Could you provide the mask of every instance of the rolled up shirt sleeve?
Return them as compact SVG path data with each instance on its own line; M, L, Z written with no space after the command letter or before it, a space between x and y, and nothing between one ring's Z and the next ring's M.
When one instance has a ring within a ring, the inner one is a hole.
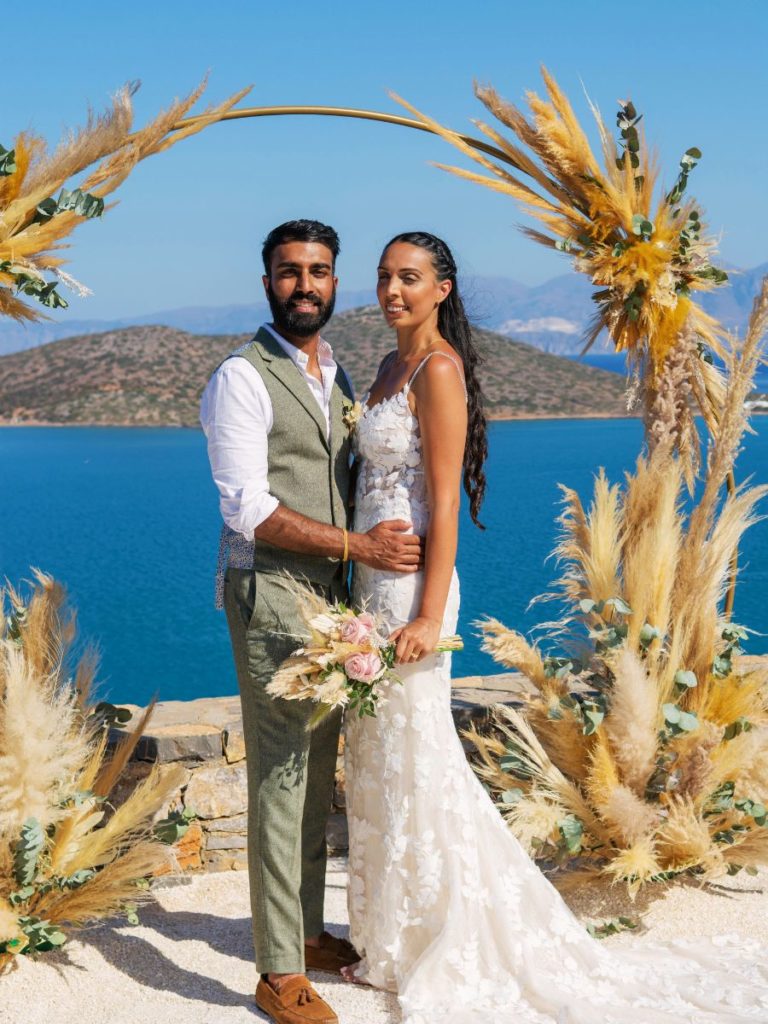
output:
M232 358L225 361L213 375L202 395L200 421L207 440L208 454L214 481L220 494L220 508L223 520L233 530L251 538L255 529L275 511L279 503L269 491L267 451L268 437L273 421L271 402L258 370L243 358Z

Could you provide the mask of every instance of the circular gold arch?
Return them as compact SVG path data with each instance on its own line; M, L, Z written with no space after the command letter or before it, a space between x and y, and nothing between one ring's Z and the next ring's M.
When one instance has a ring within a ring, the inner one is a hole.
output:
M221 116L221 121L271 116L330 116L351 118L395 125L438 135L430 126L415 119L362 108L354 108L312 105L281 105L279 106L249 107L230 110ZM471 147L519 169L517 162L506 152L482 140L457 132L455 136ZM738 549L736 549L731 562L729 586L725 596L724 613L727 619L731 618L734 604L738 566ZM203 114L180 119L172 130L180 130L194 125L205 119ZM726 493L733 494L736 489L735 475L731 470L726 479Z
M221 121L270 116L294 116L299 115L344 117L397 125L433 134L437 134L431 127L417 120L397 115L357 108L322 106L283 106L250 107L231 110L220 116ZM505 152L482 140L456 132L456 137L476 149L516 167L517 163ZM183 119L176 123L173 130L179 130L192 126L206 119L204 115L195 115Z

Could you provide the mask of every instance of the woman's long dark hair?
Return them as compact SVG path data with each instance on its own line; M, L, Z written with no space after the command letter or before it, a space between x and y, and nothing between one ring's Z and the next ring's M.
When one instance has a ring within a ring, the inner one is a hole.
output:
M488 454L486 420L483 409L483 397L476 371L481 359L473 339L470 326L457 284L457 269L452 253L444 241L429 232L404 232L389 240L385 250L395 243L405 243L425 249L430 255L438 281L450 280L452 287L448 295L440 304L438 312L438 330L463 360L468 400L468 424L464 455L463 484L469 498L471 519L479 528L484 529L478 518L486 487L486 479L483 467Z

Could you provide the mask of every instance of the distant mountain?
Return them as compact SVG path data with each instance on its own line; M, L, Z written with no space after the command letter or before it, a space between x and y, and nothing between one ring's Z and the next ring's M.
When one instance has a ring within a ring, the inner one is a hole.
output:
M526 289L515 282L497 278L479 278L469 284L467 291L473 314L483 325L500 333L520 339L545 351L572 355L581 351L583 338L593 314L592 295L594 288L584 275L571 272L552 279L541 285ZM740 333L745 329L755 296L759 290L762 279L768 272L768 263L748 270L729 268L729 284L699 296L703 308L723 323L727 329Z
M260 303L216 307L212 306L187 307L160 311L155 313L107 320L71 320L63 319L23 325L4 318L0 320L0 355L20 351L61 339L114 331L131 326L155 326L159 324L190 333L206 335L252 333L261 323L270 318L268 304ZM336 310L339 312L371 303L376 299L371 291L338 291Z
M134 326L66 339L0 357L0 424L40 423L93 425L197 426L200 394L209 376L223 358L251 335L196 335L165 326ZM481 376L491 418L627 415L622 376L580 364L482 329L476 333L485 358ZM364 307L336 315L324 333L361 393L369 386L381 358L393 346L393 334L385 325L377 307Z
M464 280L461 286L472 318L479 327L522 340L544 351L571 355L581 351L583 337L593 312L592 285L583 275L571 272L554 278L541 285L530 287L504 277L475 277ZM34 347L60 338L112 331L125 327L160 324L193 334L213 335L251 332L269 316L266 303L218 307L188 307L112 320L66 320L24 326L8 320L0 321L0 355ZM730 284L700 297L704 308L731 330L743 331L762 277L768 273L767 263L749 270L730 269ZM336 311L341 312L373 303L376 299L372 290L339 290Z

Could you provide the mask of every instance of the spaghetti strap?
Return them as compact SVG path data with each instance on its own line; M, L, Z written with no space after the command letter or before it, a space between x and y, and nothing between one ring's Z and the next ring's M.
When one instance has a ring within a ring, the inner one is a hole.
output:
M424 358L416 368L405 386L404 391L407 396L415 379L425 364L435 355L442 355L449 359L455 366L464 390L465 400L468 398L466 384L457 359L448 353L439 350L430 353Z

